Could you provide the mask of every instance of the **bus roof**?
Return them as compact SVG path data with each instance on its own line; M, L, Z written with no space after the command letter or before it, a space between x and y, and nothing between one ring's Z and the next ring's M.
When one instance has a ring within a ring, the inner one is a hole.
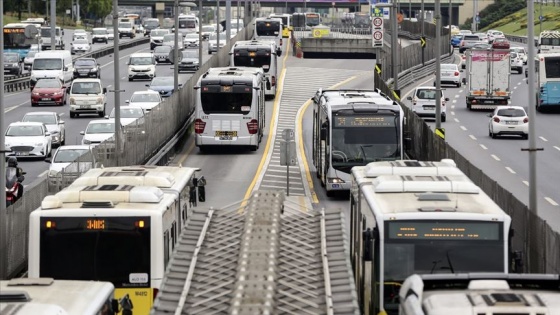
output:
M274 45L276 45L274 41L264 39L266 40L252 39L254 40L238 41L234 44L233 49L237 49L256 48L270 49L272 50Z
M54 280L51 278L20 278L7 281L0 281L0 294L1 298L0 309L8 310L8 305L16 305L23 308L18 312L9 314L33 314L42 315L53 314L62 315L66 314L71 315L95 315L109 299L113 299L114 286L109 282L66 280ZM19 301L18 302L10 301L8 294Z
M219 77L220 80L226 79L235 81L240 80L247 80L247 77L252 77L256 75L263 74L262 68L250 67L218 67L214 68L210 68L205 74L200 77L201 82L215 80Z
M485 274L427 275L412 275L404 282L400 290L401 314L406 315L430 315L451 314L458 315L485 314L537 314L560 315L560 281L558 275L525 274L521 275L493 274Z
M357 183L358 185L371 184L372 180L378 176L383 175L397 175L436 176L459 175L463 175L463 172L457 168L455 162L450 159L443 159L440 161L425 161L407 160L385 161L373 162L363 166L357 166L352 169L353 178Z
M391 99L385 94L378 89L374 90L345 89L337 90L323 90L321 89L317 91L317 95L325 99L326 103L336 105L341 104L345 104L355 102L364 102L367 100L371 101L373 99L376 104L399 105Z

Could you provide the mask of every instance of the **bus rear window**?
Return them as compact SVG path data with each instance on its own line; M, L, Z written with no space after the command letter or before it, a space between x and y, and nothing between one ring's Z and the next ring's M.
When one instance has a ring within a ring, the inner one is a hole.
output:
M264 72L268 72L270 68L271 59L270 55L260 55L250 56L246 54L244 55L237 55L237 53L234 57L234 62L235 66L258 67L263 67Z
M258 22L256 26L256 32L258 36L278 36L279 34L280 27L280 23L278 22Z
M251 111L252 99L252 95L251 90L247 93L203 92L201 94L201 98L202 108L205 114L247 114Z

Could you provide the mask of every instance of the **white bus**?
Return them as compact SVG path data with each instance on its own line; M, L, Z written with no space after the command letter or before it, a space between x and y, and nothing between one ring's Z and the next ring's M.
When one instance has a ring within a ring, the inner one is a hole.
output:
M28 271L30 277L52 277L58 279L109 281L114 285L116 298L120 299L128 295L134 306L134 313L148 314L161 283L165 269L186 220L190 208L192 187L198 168L156 166L135 166L93 169L84 174L68 187L55 195L45 197L40 208L30 214L29 260Z
M283 42L282 27L282 19L278 18L255 18L255 25L254 34L252 39L263 40L273 40L280 51L278 55L280 56Z
M265 77L262 68L238 67L222 67L220 68L211 68L200 77L195 88L197 92L195 114L195 144L202 150L209 146L247 146L253 151L257 150L262 139L265 125Z
M553 31L547 30L541 32L538 39L538 53L551 53L560 52L560 31Z
M272 99L275 97L277 89L278 70L277 57L275 46L271 41L264 41L252 40L250 41L237 41L232 48L230 53L231 57L230 65L237 67L259 67L263 69L266 80L265 86L266 90L265 95Z
M536 102L536 108L539 112L546 108L552 109L556 108L560 108L560 50L555 53L538 54L536 63L538 63L536 75L537 77L537 87L536 91L537 95Z
M327 196L331 196L337 191L348 191L351 186L351 178L350 171L352 167L364 165L372 161L404 159L403 138L403 112L400 106L386 95L377 90L353 90L349 89L335 90L325 90L319 89L313 98L313 138L312 149L313 163L321 183L326 189Z
M121 303L114 299L114 286L109 282L66 280L55 280L51 278L17 278L10 280L0 281L0 314L23 315L113 315L122 309L122 305L126 303L126 299Z
M487 272L507 273L509 269L509 243L511 218L487 195L456 167L453 160L443 160L439 162L421 162L410 160L375 162L352 169L352 185L350 197L350 257L359 299L365 315L377 314L381 312L388 314L398 314L398 293L403 281L412 274Z
M286 13L282 14L278 14L274 13L269 15L269 18L280 18L282 21L282 37L285 38L289 38L292 30L293 30L291 22L291 15Z
M484 314L537 314L560 315L560 278L558 274L510 274L478 273L476 274L436 275L427 274L423 275L412 275L405 280L399 294L400 302L400 315L433 315L446 314L461 315Z
M181 14L178 19L179 21L178 29L180 33L183 37L188 33L195 33L199 31L199 21L197 17L193 15L185 15Z

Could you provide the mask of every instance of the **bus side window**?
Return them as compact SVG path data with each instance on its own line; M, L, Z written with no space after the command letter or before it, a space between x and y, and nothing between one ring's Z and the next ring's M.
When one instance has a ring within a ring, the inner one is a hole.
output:
M170 257L168 256L170 255L169 250L169 232L168 230L164 232L164 265L167 266Z

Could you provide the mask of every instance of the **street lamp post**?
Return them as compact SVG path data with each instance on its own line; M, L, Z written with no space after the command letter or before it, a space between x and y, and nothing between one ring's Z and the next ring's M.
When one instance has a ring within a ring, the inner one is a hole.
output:
M393 82L393 90L396 91L399 89L398 74L398 65L399 60L398 33L398 28L397 15L398 11L397 2L391 3L378 3L374 6L381 8L391 8L391 59Z
M180 61L178 43L179 45L179 7L195 7L196 4L189 2L183 2L179 3L179 1L175 0L174 11L175 16L174 19L174 46L173 50L174 78L174 86L173 93L177 93L179 88L178 75L178 70ZM199 45L201 44L199 41ZM201 61L200 59L199 65ZM199 23L200 26L200 20ZM200 16L200 11L199 14ZM200 27L199 30L200 32Z

